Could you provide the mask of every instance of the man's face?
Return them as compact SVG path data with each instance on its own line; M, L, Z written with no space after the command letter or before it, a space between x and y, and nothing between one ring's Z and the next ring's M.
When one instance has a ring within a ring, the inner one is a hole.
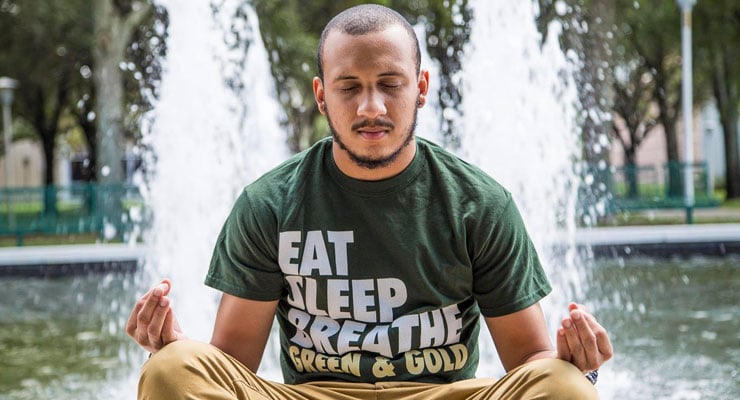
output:
M414 158L415 146L411 146L416 118L417 108L424 104L428 83L428 72L416 74L414 43L401 26L391 26L385 30L358 36L353 36L337 31L331 32L325 41L323 53L324 81L314 78L314 91L319 108L327 117L334 136L334 158L342 171L356 177L371 179L380 179L399 172Z

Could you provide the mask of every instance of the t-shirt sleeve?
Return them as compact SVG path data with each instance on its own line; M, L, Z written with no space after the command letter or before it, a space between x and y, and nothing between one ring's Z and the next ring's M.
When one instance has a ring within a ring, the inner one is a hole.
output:
M245 189L237 200L217 239L205 284L223 292L242 298L261 301L279 300L283 290L283 275L277 263L276 222L273 215L265 204L261 206L250 202L248 190Z
M510 194L506 193L506 200L501 209L489 212L479 220L476 237L481 241L474 248L473 258L474 274L474 294L482 314L487 317L501 316L521 310L536 303L551 291L551 287L537 255L536 250L527 232L521 216Z

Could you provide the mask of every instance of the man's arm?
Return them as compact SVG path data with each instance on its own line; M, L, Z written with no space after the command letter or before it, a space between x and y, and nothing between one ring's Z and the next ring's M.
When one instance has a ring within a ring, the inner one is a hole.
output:
M504 367L508 371L529 361L542 358L557 358L570 362L583 371L589 371L597 369L613 355L613 349L606 331L587 310L584 306L573 303L569 304L569 316L562 319L557 335L557 350L553 350L548 334L541 306L537 303L527 308L501 317L484 318L488 327Z
M277 306L278 301L256 301L241 298L223 293L217 314L211 343L241 362L252 371L256 373L260 363L270 332Z
M542 310L538 303L524 309L510 314L498 317L486 317L485 320L504 368L507 372L529 361L541 358L555 358L557 354L553 347L548 335L547 328Z

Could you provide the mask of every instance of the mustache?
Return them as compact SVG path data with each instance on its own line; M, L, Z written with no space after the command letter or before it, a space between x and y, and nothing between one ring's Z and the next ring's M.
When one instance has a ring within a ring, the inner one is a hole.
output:
M383 127L392 129L396 126L389 120L378 118L373 119L366 119L352 124L351 129L353 131L361 128L370 127Z

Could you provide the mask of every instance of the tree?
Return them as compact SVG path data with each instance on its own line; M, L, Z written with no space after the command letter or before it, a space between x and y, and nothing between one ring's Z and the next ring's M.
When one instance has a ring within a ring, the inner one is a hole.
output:
M69 0L63 3L53 2L15 3L11 1L0 2L0 30L3 38L0 53L0 75L12 76L20 82L17 98L17 115L27 121L34 127L42 145L45 164L44 181L50 188L54 181L54 153L59 121L67 107L73 87L81 84L80 69L90 64L90 35L92 23L89 2L82 0ZM47 215L56 215L56 193L52 190L46 190L44 210Z
M638 61L633 69L628 66L622 66L623 77L617 76L613 84L614 95L613 104L613 111L619 118L612 126L612 134L619 142L623 150L625 158L625 172L628 185L627 197L635 197L639 196L638 184L636 152L642 142L658 124L652 111L651 93L653 90L651 76ZM626 131L627 137L623 136L622 131Z
M652 97L658 106L659 112L658 119L664 129L666 141L666 152L668 163L668 179L667 196L682 197L683 189L683 176L681 172L677 136L677 124L681 102L680 12L674 2L654 2L642 0L638 1L619 0L615 6L617 18L617 37L626 52L634 52L634 58L642 60L644 66L651 75L654 82Z
M738 133L738 112L740 108L740 3L727 0L703 0L698 2L694 11L695 25L694 31L697 72L710 78L705 90L713 95L719 111L724 140L726 167L726 198L740 198L740 151Z

